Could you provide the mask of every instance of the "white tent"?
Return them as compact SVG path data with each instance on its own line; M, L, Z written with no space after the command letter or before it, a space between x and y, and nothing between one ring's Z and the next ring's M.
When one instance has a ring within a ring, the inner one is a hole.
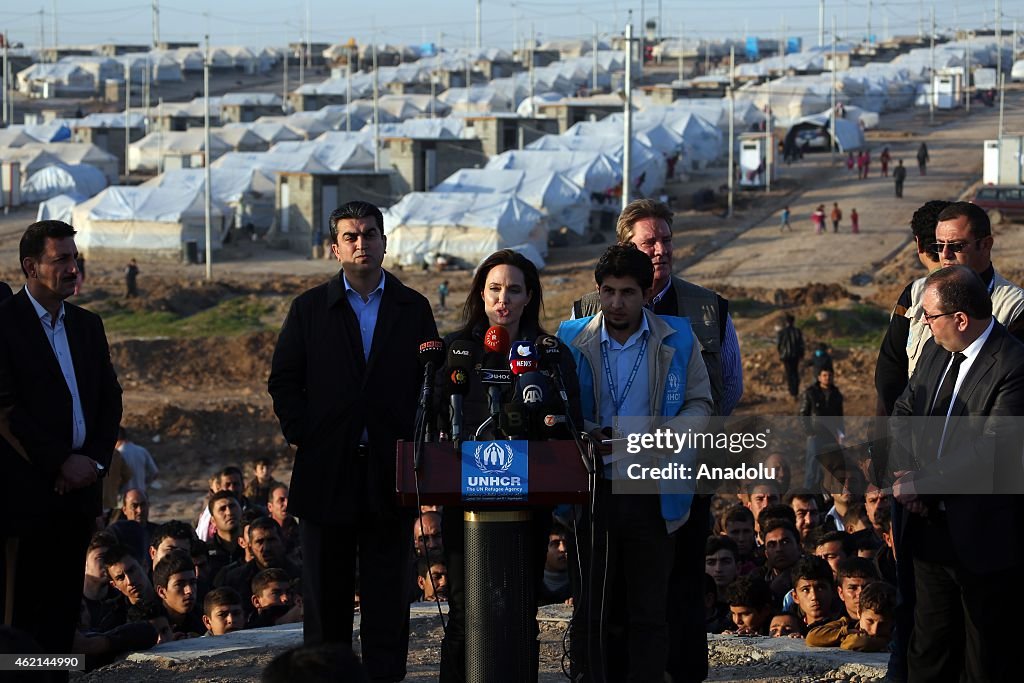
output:
M391 94L378 97L380 109L390 114L396 120L402 120L430 115L432 111L435 116L447 116L451 109L444 99L434 98L427 94L410 94L400 95ZM372 108L371 115L367 120L372 120Z
M298 141L277 143L270 152L277 153L307 153L314 159L331 171L351 170L362 169L368 170L373 169L374 163L372 148L368 148L361 140L353 138L349 139L337 137L331 139L318 139L314 141Z
M503 94L502 90L489 86L473 85L469 89L462 87L450 88L443 93L439 99L451 107L452 111L464 113L508 112L512 110L511 98Z
M205 215L204 192L197 189L177 187L111 186L92 199L76 206L73 211L74 225L78 231L76 242L82 250L105 249L136 252L149 252L165 256L179 256L187 242L196 242L200 250L205 249ZM213 202L213 248L220 248L226 226L224 218L228 211L218 202Z
M58 220L73 225L73 208L78 204L86 200L86 197L70 194L60 194L44 201L40 202L37 211L36 221L51 220Z
M96 168L87 164L79 164L71 165L60 163L47 166L29 175L22 185L21 192L23 201L30 203L41 202L61 194L73 194L87 198L96 195L107 186L107 181L103 173Z
M23 126L12 126L5 128L0 128L0 149L5 148L15 148L36 142L34 138L28 135L25 131ZM0 151L1 156L3 151Z
M71 126L77 120L73 119L54 119L44 123L25 125L24 132L38 142L46 143L67 141L71 139Z
M237 168L256 169L272 180L276 172L283 171L317 173L328 173L332 171L314 157L312 148L304 147L297 151L287 152L273 149L267 152L255 153L231 152L225 154L212 164L211 168Z
M590 198L583 189L560 173L554 172L531 173L518 169L505 170L483 169L461 169L434 188L435 192L453 193L457 192L511 194L543 212L548 218L549 225L553 230L565 225L581 235L585 232L589 218Z
M536 247L533 244L527 243L526 244L514 245L506 248L522 255L534 265L538 271L543 269L546 265L546 261ZM487 257L480 259L474 268L474 274Z
M0 148L0 160L20 162L23 176L27 176L47 166L57 163L71 164L88 164L97 168L104 174L110 184L118 181L119 166L117 158L94 145L87 143L62 142L57 144L30 143L17 148Z
M269 148L270 144L260 136L248 128L241 128L237 127L231 128L220 127L211 130L211 135L215 135L229 146L233 151L265 151Z
M267 121L269 122L248 122L244 123L234 122L223 125L224 130L238 128L250 130L271 145L279 142L297 140L301 140L304 138L283 123Z
M445 118L423 119L411 119L397 123L382 123L379 128L379 136L384 137L392 137L422 139L451 138L461 138L465 129L465 122L462 118L450 117ZM362 130L372 138L373 128L372 123Z
M123 111L115 113L91 113L75 122L75 128L119 128L123 129L125 126L125 115ZM132 111L128 119L131 128L143 128L145 124L145 117L143 112L136 111Z
M560 172L589 193L604 193L621 185L621 166L607 155L596 151L534 150L508 150L492 158L484 168L489 169L524 169L529 174L538 174L554 171Z
M210 168L211 187L213 200L229 206L233 213L233 224L238 228L251 223L263 232L271 226L274 218L275 181L256 168L234 167ZM143 185L151 187L174 188L205 193L205 169L175 169L161 174Z
M835 125L836 141L841 152L862 149L865 145L865 140L863 132L857 123L849 120L836 118ZM826 111L815 115L804 117L793 122L791 129L800 126L812 125L820 128L828 135L831 130L831 121L830 112Z
M129 168L133 171L156 171L165 168L172 157L179 159L175 164L179 167L201 167L206 156L206 141L204 131L200 129L191 129L184 131L157 131L129 145ZM232 150L231 145L221 140L216 134L210 133L210 158L215 159Z
M513 195L497 194L414 192L404 196L400 202L386 211L384 217L388 232L389 253L403 265L416 265L422 263L427 254L440 253L460 260L471 266L496 250L519 244L531 244L543 254L547 248L547 233L541 213Z
M617 173L621 178L624 142L621 135L593 136L563 136L549 135L543 136L528 145L527 150L544 150L591 151L604 154L613 159L615 163ZM664 156L634 136L631 148L631 186L637 186L644 195L650 196L664 187L667 174L667 165Z

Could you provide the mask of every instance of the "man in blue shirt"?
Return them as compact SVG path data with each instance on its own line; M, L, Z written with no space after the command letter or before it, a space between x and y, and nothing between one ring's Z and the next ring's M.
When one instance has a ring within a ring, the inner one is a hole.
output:
M614 245L600 258L595 273L602 310L595 315L562 323L558 334L576 359L586 429L598 440L665 427L683 430L681 420L689 427L704 421L713 411L710 383L698 340L686 320L673 317L660 318L645 307L654 277L651 259L632 245ZM586 671L589 680L662 681L668 664L669 642L668 610L669 580L676 554L676 532L688 522L692 497L691 493L613 494L611 479L599 479L594 517L580 522L579 538L591 538L589 527L593 524L595 545L581 544L583 556L584 588L573 623L573 675ZM620 477L629 461L619 460L607 444L602 449L606 477ZM637 459L655 460L648 453ZM624 633L625 642L615 642Z

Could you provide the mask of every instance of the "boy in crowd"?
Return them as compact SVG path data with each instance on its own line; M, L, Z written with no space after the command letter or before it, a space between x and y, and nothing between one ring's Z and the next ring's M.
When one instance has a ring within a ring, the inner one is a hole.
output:
M759 513L770 505L779 503L780 498L777 480L759 480L745 483L740 495L743 505L749 509L755 520L755 529L759 536L763 534L757 524Z
M832 570L825 561L817 557L805 556L795 566L792 571L794 582L794 600L802 618L805 631L835 618L837 612L835 596L835 585Z
M719 591L713 578L705 573L704 581L705 629L707 633L721 633L732 627L733 623L730 610L724 602L719 601Z
M571 598L571 589L568 569L567 550L568 531L565 526L556 523L550 530L542 581L538 594L539 604L562 604ZM446 584L439 598L446 601L447 589ZM434 562L428 569L432 574L438 563ZM427 590L425 586L421 585L421 589L426 597ZM440 565L445 571L445 585L446 583L446 568L442 561ZM441 587L435 576L435 589ZM421 570L419 574L422 581L426 576Z
M851 556L852 552L849 543L849 534L842 531L826 531L814 540L814 555L827 561L835 576L840 562Z
M790 493L786 497L786 502L794 511L796 527L800 535L800 539L802 543L806 542L809 534L821 524L820 503L820 497L806 489L799 489Z
M791 570L800 558L801 552L798 536L795 526L786 520L774 519L767 522L763 530L764 534L765 570L764 578L769 582L772 594L776 600L781 600L793 587Z
M251 611L247 628L255 628L286 623L302 622L302 610L299 601L293 600L292 581L285 570L270 567L258 573L252 580L250 587L252 593L251 602Z
M837 585L838 598L842 601L846 613L852 620L858 620L860 611L859 602L862 591L869 584L879 580L878 574L870 560L858 557L851 557L839 563Z
M838 646L843 649L867 652L887 652L895 611L896 593L893 587L881 581L877 581L865 587L860 596L860 617L856 620L845 617L814 628L808 633L806 641L809 646L826 647Z
M894 542L892 528L892 512L890 506L876 510L876 520L883 544L878 550L873 558L876 569L883 580L896 586L896 561L894 553Z
M742 505L735 505L724 512L722 526L723 534L735 542L738 552L738 575L746 575L756 571L759 563L756 550L754 523L754 517L750 510Z
M848 534L853 534L861 531L874 529L868 515L864 501L851 504L843 518L845 530Z
M155 567L163 557L173 550L178 549L187 552L191 552L192 542L195 535L192 529L186 524L178 520L172 520L157 527L150 538L149 557L151 567Z
M803 638L803 628L799 617L791 612L781 612L774 615L771 620L769 627L769 635L773 637L778 637Z
M763 530L770 521L776 519L785 520L790 524L795 526L796 522L795 514L790 506L780 503L773 503L762 509L757 517L757 528ZM762 535L759 540L763 544L764 540Z
M739 635L767 635L772 612L772 596L767 584L764 580L751 576L738 577L726 590L726 599L728 603L734 626L732 633Z
M705 551L705 571L714 581L720 594L738 577L738 550L735 542L727 536L709 536L706 542Z
M431 602L447 602L447 569L443 555L437 552L431 552L425 557L417 558L417 584L420 591L420 601ZM560 600L540 598L541 604L563 603L569 594L565 593L566 597Z
M230 588L222 587L211 590L204 599L202 621L206 628L205 636L219 636L245 628L245 624L241 599L237 592Z
M261 507L266 505L269 495L271 487L276 483L271 476L271 462L269 458L261 457L256 459L252 462L254 473L254 477L247 482L244 488L244 494L246 498Z
M177 634L184 634L188 637L198 636L206 631L206 627L203 623L201 613L197 606L195 569L190 556L186 551L174 550L159 561L154 569L154 588L166 611L172 630Z

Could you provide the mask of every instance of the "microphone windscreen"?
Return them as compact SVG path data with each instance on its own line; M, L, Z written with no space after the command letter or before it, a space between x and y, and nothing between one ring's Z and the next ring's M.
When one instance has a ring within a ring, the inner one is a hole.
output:
M462 368L467 370L472 368L475 363L477 351L477 346L473 342L465 340L456 340L450 346L448 352L448 361L447 363L450 368Z
M487 351L505 355L508 353L510 342L508 331L503 327L497 326L491 326L486 332L484 336L484 346Z
M531 412L538 410L544 404L548 391L547 379L543 374L538 371L532 371L524 374L519 377L519 384L521 388L519 394L523 404Z
M452 395L464 395L468 393L470 385L469 376L467 369L459 367L450 367L448 376L449 382L449 390Z
M445 350L443 341L440 339L433 339L422 342L419 346L418 355L421 366L425 366L429 363L436 367L442 365L445 360Z
M513 343L509 352L509 365L514 375L521 375L525 373L538 370L539 366L535 344L527 340L521 340Z
M558 338L549 334L539 335L535 343L541 365L547 367L559 364L561 353L561 346Z

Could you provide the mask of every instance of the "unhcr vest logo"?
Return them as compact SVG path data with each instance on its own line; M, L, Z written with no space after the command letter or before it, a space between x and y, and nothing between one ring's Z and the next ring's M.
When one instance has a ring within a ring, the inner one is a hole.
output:
M666 402L677 402L681 401L681 382L677 372L670 372L666 379L667 390L666 397Z
M525 501L528 497L528 441L489 441L487 442L463 442L462 447L462 497L464 501Z

